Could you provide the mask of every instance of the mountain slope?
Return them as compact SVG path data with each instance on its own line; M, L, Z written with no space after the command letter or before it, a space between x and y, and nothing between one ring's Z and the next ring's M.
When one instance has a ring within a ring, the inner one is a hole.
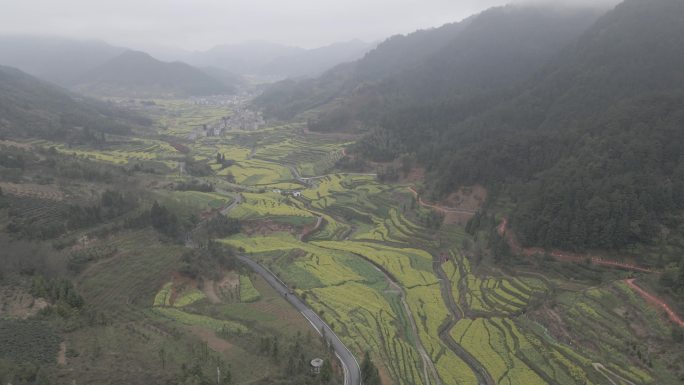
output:
M391 38L355 64L336 69L313 81L276 85L255 102L270 115L281 118L289 118L308 109L320 107L322 98L327 105L312 128L325 131L342 129L355 126L354 121L360 121L365 125L374 125L381 116L379 112L415 104L422 104L509 87L522 81L543 65L566 44L575 39L595 21L599 14L598 10L540 6L508 6L491 9L461 22L439 28Z
M676 0L627 0L601 19L585 34L520 89L518 95L449 129L447 134L421 148L411 147L431 169L431 184L437 195L445 195L460 186L478 183L501 186L518 200L510 222L518 229L522 243L582 250L589 248L617 249L636 244L647 244L663 234L663 229L680 234L682 222L678 213L684 208L684 110L684 16L684 3ZM401 137L396 125L388 124L386 129ZM414 125L431 125L424 120Z
M146 120L122 111L115 110L102 103L77 97L64 90L26 74L14 68L0 66L0 138L41 138L62 141L97 141L103 133L122 134L130 132L132 126L147 124Z
M263 109L266 115L282 119L289 119L302 112L323 106L343 97L348 97L358 85L368 81L377 81L418 65L427 56L440 50L457 34L464 28L467 22L446 25L440 28L416 32L405 36L397 35L385 41L356 62L342 64L328 71L318 78L299 81L287 80L273 85L254 101L256 106Z
M138 96L142 97L157 96L200 96L235 92L232 87L224 84L198 69L180 62L169 63L161 62L142 52L132 51L127 51L122 54L81 76L73 88L84 93L111 96Z
M112 46L102 42L73 40L63 38L20 36L0 36L0 65L4 65L17 68L29 74L68 88L79 76L88 71L123 53L125 49Z

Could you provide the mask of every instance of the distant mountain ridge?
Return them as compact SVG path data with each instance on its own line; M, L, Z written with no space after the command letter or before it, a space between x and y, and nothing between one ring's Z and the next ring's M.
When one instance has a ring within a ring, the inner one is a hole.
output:
M432 103L436 100L446 100L463 94L482 93L509 87L523 81L543 65L566 44L576 38L600 16L601 12L593 8L530 6L506 6L491 9L457 23L388 39L356 62L336 67L317 79L276 84L257 99L255 104L272 117L288 119L304 111L316 108L322 110L313 129L326 131L355 128L357 121L371 126L377 123L383 111L401 106Z
M245 75L257 75L267 77L291 78L314 77L339 64L359 59L371 49L374 45L358 40L353 40L346 42L341 42L318 48L309 49L258 41L237 44L217 46L207 51L190 53L180 56L182 60L199 67L217 67L235 73Z
M202 52L193 52L186 56L184 60L193 65L200 67L217 67L235 73L243 75L250 75L261 74L261 69L277 58L295 55L306 51L301 48L259 41L255 41L239 44L229 44L217 46L209 50Z
M149 95L168 94L181 95L196 94L200 96L217 91L230 93L250 85L242 75L252 75L252 82L261 83L287 78L305 78L314 77L341 63L357 60L370 50L374 45L357 40L353 40L314 49L306 49L264 42L251 42L240 44L218 46L204 52L190 52L172 49L152 48L152 55L158 62L174 63L175 71L169 65L155 64L158 68L155 72L156 81L146 81L147 92L139 83L135 95ZM100 41L50 37L0 35L0 64L18 68L32 75L64 87L93 93L124 94L122 86L117 88L115 84L92 84L96 77L95 72L103 69L108 62L128 66L128 72L136 69L125 61L114 59L130 50ZM210 86L196 74L195 78L198 83L194 87L187 83L189 69L182 70L177 62L186 63L199 69L225 87ZM173 84L160 78L161 73L174 73L184 74L184 84ZM139 70L147 71L151 64L149 59L138 58ZM118 80L130 85L125 77L119 75ZM131 77L138 77L142 74L131 73Z
M136 96L140 97L161 96L178 97L235 93L235 88L224 84L202 71L187 64L179 62L168 63L160 61L143 52L135 51L126 51L120 55L89 71L81 76L73 87L81 92L106 96Z

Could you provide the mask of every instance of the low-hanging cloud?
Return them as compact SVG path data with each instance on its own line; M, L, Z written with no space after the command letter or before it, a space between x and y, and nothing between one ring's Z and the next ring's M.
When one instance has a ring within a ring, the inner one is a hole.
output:
M512 0L255 0L23 0L0 0L0 33L68 36L86 39L98 39L133 47L164 46L196 50L205 49L217 44L234 43L250 40L263 40L310 47L357 38L372 42L397 33L407 33L417 29L433 27L459 20L490 7L508 3ZM553 1L588 5L603 2L610 4L617 2L612 0L563 0ZM543 0L519 0L523 2L537 2Z

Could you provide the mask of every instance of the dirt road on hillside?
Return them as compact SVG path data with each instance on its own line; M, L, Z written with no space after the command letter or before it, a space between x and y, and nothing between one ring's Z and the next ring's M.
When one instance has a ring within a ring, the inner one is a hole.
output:
M655 296L649 293L640 287L635 283L635 279L629 279L624 281L629 287L635 291L646 300L650 303L660 308L666 312L670 320L684 329L684 320L680 317L671 309L669 305L662 300Z
M455 208L452 207L442 206L425 202L416 190L412 187L408 187L408 190L413 193L414 197L418 200L418 202L421 206L433 209L438 211L442 213L451 213L472 214L476 214L475 210Z

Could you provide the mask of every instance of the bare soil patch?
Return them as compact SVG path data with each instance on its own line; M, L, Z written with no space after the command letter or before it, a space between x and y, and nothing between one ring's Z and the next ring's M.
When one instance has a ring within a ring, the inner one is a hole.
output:
M464 213L448 212L444 214L444 224L449 225L451 224L464 225L475 215L470 213Z
M216 282L212 280L205 280L202 284L200 289L207 297L211 303L216 304L221 303L221 300L217 293L215 288Z
M33 149L32 145L27 143L23 143L7 140L0 140L0 145L4 145L4 146L20 148L22 149L29 150Z
M400 180L401 183L408 183L413 184L419 182L425 181L425 169L421 167L415 167L410 170L408 174L402 176Z
M198 288L198 284L196 280L190 278L182 275L178 273L174 273L172 277L172 289L170 297L170 303L173 304L179 296L189 288Z
M239 275L235 272L231 271L224 274L223 278L217 281L213 280L206 280L202 282L200 289L207 297L211 303L216 304L232 299L236 299L239 289L240 284Z
M487 199L487 190L481 185L473 185L475 186L464 187L460 188L457 192L450 194L441 204L445 206L460 209L476 211L480 209Z
M236 272L232 271L225 274L222 280L216 284L217 291L221 298L225 299L231 296L237 298L237 293L240 287L240 280L239 276Z
M388 373L386 368L382 365L377 365L381 383L383 385L392 385L393 381L391 377Z
M291 225L280 223L275 222L271 220L256 220L252 221L244 222L242 226L242 231L249 236L266 236L274 233L278 233L287 232L296 235L299 233L299 230L295 227Z
M208 329L197 326L193 326L189 328L193 333L203 341L207 343L207 346L216 352L223 354L228 350L232 349L234 345L227 341L217 336L213 330Z
M0 291L0 317L15 318L25 319L35 315L40 311L48 306L47 301L42 298L34 298L33 296L19 288L2 288Z
M66 342L61 342L57 357L57 361L58 365L64 366L67 365L66 352L67 349Z

